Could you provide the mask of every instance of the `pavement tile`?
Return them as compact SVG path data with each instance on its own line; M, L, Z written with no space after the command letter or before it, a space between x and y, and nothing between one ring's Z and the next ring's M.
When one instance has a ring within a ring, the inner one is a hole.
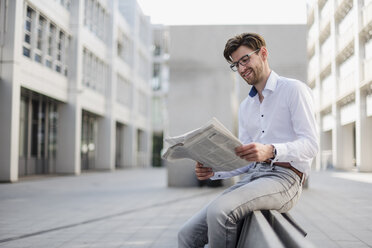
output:
M0 240L41 231L45 231L38 235L7 242L0 243L0 247L14 248L23 247L57 247L61 248L86 247L164 248L177 247L177 232L184 222L221 192L224 188L167 188L166 183L166 169L136 169L134 170L121 170L113 172L101 172L85 173L80 176L42 177L37 180L27 180L12 184L0 184ZM366 178L372 178L372 174L363 174L363 182L358 181L358 174L341 172L324 171L311 174L309 188L303 191L302 200L289 212L308 233L307 239L314 243L316 247L336 248L345 247L372 247L372 193L372 186ZM349 174L352 174L352 180L347 179ZM50 230L59 226L59 230Z

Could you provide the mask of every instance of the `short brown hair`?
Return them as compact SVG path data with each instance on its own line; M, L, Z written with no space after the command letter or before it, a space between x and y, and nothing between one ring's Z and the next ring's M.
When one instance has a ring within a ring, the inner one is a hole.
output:
M225 45L224 54L225 59L230 63L232 63L231 54L235 51L241 46L245 46L253 50L255 50L259 49L264 46L266 46L266 43L264 39L261 35L254 33L243 33L241 34L229 39Z

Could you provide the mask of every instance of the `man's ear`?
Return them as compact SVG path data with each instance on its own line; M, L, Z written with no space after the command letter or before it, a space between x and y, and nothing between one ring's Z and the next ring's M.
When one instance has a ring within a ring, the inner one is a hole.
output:
M264 46L262 47L261 48L261 55L263 60L266 61L268 57L268 51L266 47Z

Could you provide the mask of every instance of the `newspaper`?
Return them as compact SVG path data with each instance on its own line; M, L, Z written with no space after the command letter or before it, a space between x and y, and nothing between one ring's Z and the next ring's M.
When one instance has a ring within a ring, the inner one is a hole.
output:
M251 162L242 159L235 154L235 148L243 144L221 123L216 118L212 118L208 123L201 127L192 131L176 137L169 137L165 138L165 147L167 147L162 155L162 158L169 161L185 158L200 162L206 167L211 167L215 171L230 171L245 166Z

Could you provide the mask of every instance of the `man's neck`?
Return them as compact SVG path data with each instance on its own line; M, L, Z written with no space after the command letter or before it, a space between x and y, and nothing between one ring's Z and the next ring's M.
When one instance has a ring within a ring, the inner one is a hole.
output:
M255 87L260 97L261 100L261 96L263 101L263 97L262 93L265 87L269 77L271 73L271 69L267 67L264 72L262 78L259 82L259 83L255 85Z

